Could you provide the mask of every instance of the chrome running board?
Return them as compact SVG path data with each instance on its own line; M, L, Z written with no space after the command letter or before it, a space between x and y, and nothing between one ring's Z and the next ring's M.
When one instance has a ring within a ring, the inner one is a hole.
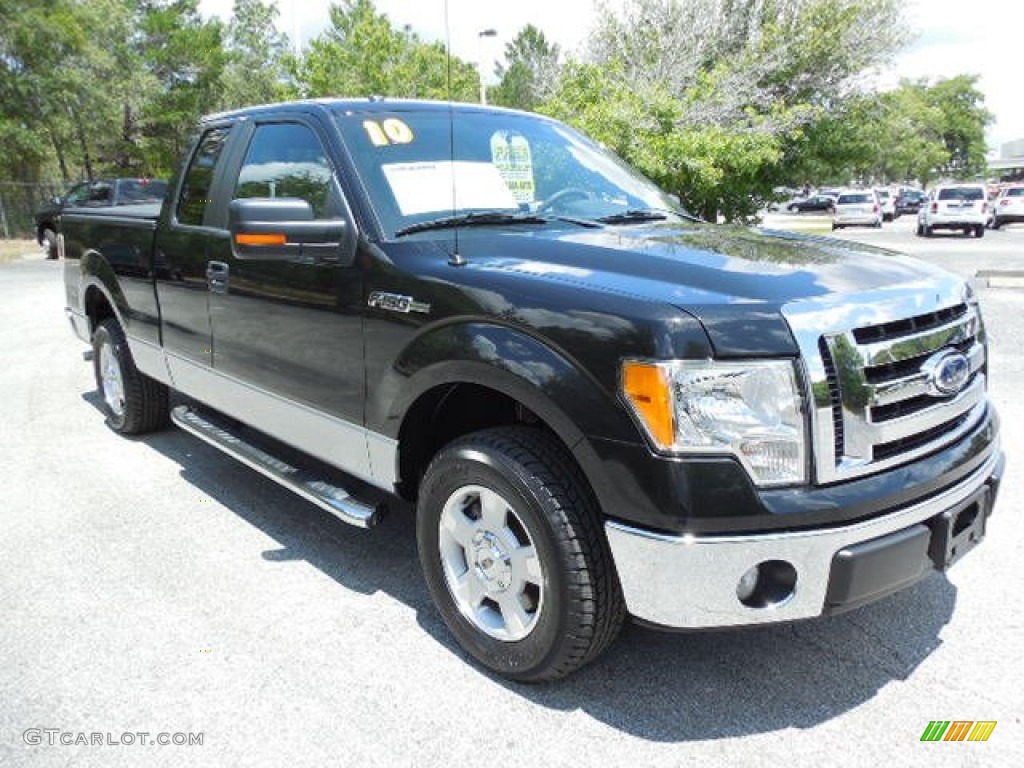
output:
M215 417L202 414L189 405L179 405L171 410L171 418L176 425L297 494L346 523L367 529L379 522L383 509L382 504L370 505L356 499L345 489L311 472L294 466L229 431L230 427L215 422Z

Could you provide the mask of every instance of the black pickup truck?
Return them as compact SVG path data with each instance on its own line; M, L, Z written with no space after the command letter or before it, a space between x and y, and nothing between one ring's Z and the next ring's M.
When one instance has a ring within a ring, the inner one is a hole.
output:
M371 527L397 496L414 503L419 551L427 585L445 622L470 655L502 675L527 682L560 677L593 659L612 641L626 616L669 629L719 628L817 617L860 606L949 567L983 538L1003 471L996 413L986 394L987 344L977 299L961 278L896 254L836 240L709 224L688 215L675 201L604 150L558 122L535 115L485 107L371 99L299 102L207 117L161 207L67 213L62 237L68 314L77 336L91 344L97 386L113 430L139 434L173 422L351 524Z
M131 205L162 200L166 193L167 181L144 178L109 178L79 182L71 187L65 195L52 197L34 213L37 242L44 248L48 259L57 258L57 237L63 212L68 209L80 207L97 208Z

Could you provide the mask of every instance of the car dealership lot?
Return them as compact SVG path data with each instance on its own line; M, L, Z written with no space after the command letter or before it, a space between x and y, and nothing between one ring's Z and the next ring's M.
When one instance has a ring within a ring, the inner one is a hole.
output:
M0 267L0 337L4 354L0 443L6 493L0 597L0 766L310 765L655 765L831 765L1005 765L1018 763L1024 748L1023 620L1019 609L1022 493L1016 425L1024 418L1018 383L1024 380L1024 291L1003 287L999 277L976 281L991 335L992 395L1002 415L1009 468L986 542L944 577L935 576L893 598L834 619L741 631L670 635L630 626L610 652L572 679L535 688L492 679L465 660L438 619L421 580L409 510L397 508L381 527L368 532L344 526L250 470L179 431L126 441L103 426L89 370L62 314L61 265L35 256ZM916 239L912 215L876 230L845 229L840 236L909 252L973 278L980 271L1024 274L1024 225L971 240L948 234ZM930 720L997 720L989 742L923 744L918 740ZM26 730L49 728L72 734L105 734L104 744L26 744ZM203 733L203 745L149 745L161 733ZM781 215L765 223L781 227L796 217ZM142 732L131 744L106 744Z

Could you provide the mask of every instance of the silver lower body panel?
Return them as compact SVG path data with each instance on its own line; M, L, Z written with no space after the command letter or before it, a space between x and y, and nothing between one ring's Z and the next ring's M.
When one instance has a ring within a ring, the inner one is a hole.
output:
M648 531L615 522L606 522L606 532L629 612L637 618L666 627L696 629L782 622L815 617L824 613L833 558L841 549L891 534L930 519L967 500L984 487L1000 464L1002 453L996 445L985 464L960 483L928 499L874 519L835 528L720 536L672 535ZM741 577L756 564L780 560L796 568L796 588L788 599L767 607L747 607L736 594Z

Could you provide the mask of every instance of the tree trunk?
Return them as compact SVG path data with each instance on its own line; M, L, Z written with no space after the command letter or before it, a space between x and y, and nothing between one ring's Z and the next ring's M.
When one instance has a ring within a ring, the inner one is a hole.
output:
M87 179L91 181L94 179L92 160L82 124L79 118L78 112L69 106L68 111L75 129L76 137L79 143Z
M57 157L60 169L62 180L66 185L70 182L70 178L66 158L60 143L53 131L48 131L49 135Z

